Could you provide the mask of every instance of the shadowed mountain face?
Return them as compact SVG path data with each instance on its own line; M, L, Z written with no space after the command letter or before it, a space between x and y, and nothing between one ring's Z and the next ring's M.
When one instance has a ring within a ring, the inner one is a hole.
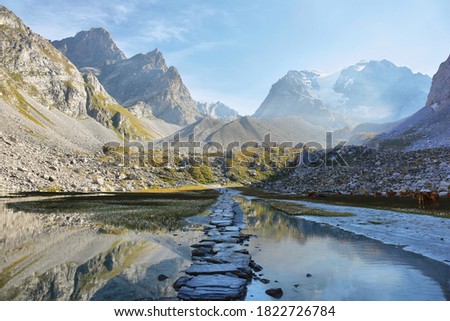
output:
M52 45L62 52L62 53L80 69L87 67L95 68L99 71L104 65L110 64L121 60L126 59L125 55L117 46L112 39L109 33L104 28L92 28L88 31L82 31L78 33L73 37L68 38L58 41L52 41Z
M154 116L167 122L180 125L185 125L194 122L200 115L192 98L188 90L183 83L181 77L175 67L167 67L162 53L156 49L146 54L139 54L129 59L120 61L114 64L107 65L103 68L99 77L100 81L111 94L121 103L125 106L130 107L139 103L143 104Z

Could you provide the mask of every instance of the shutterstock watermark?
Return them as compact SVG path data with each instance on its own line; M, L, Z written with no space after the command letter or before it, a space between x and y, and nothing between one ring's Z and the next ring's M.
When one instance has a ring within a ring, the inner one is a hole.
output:
M147 142L147 146L138 141L130 141L126 134L122 142L109 142L104 145L103 149L105 153L112 151L122 153L124 166L129 166L133 161L137 161L140 166L151 166L156 167L179 166L179 167L209 165L211 162L221 160L226 168L231 168L246 162L248 168L260 166L271 168L293 168L301 166L312 167L332 167L339 166L344 167L348 165L340 152L346 141L341 141L333 147L332 132L326 132L325 147L319 142L312 141L307 143L281 142L272 141L271 134L266 134L262 142L251 141L245 142L232 141L225 146L219 142L212 141L204 142L196 141L193 133L182 141L179 134L175 134L172 141Z

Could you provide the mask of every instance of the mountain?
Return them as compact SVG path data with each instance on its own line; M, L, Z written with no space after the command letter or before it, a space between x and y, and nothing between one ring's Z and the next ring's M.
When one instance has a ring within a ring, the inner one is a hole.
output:
M195 140L201 142L215 142L220 143L225 150L226 146L233 142L238 142L240 146L247 142L256 142L260 144L264 141L264 137L269 133L271 134L271 141L280 144L284 142L292 142L294 146L300 143L306 143L312 141L323 143L325 140L325 130L311 124L300 117L294 116L285 118L263 119L256 119L250 116L240 117L232 121L228 121L223 119L214 119L209 117L205 117L173 134L158 141L172 141L175 134L180 134L180 141L186 141L189 135L195 134Z
M118 104L106 91L94 76L82 75L72 63L45 39L34 33L16 16L4 7L0 5L0 98L3 102L2 111L5 115L5 122L1 125L14 131L14 124L6 124L6 119L16 123L20 120L24 130L28 128L37 137L45 138L50 144L60 139L68 140L67 145L77 145L83 148L97 141L97 146L103 141L103 137L110 141L112 135L127 132L133 137L148 138L153 137L151 129L140 123L138 119L127 110ZM93 125L91 120L95 120L99 124ZM21 126L16 126L17 132Z
M315 81L318 75L314 72L302 71L293 71L291 70L282 78L275 83L271 88L268 95L253 116L255 119L270 119L283 117L296 116L300 117L314 125L326 128L334 128L336 120L317 94L318 85Z
M92 28L88 31L82 31L71 37L57 41L51 41L52 45L62 52L77 68L81 70L84 68L95 68L97 75L103 66L109 64L126 59L126 57L123 52L119 49L112 39L111 35L104 28Z
M441 64L437 72L433 77L432 83L428 97L425 106L415 113L404 120L390 131L379 135L367 143L371 146L378 146L399 149L415 150L426 149L450 146L450 56L446 61Z
M51 42L81 70L95 74L108 92L113 97L122 105L128 108L138 105L147 109L146 114L169 123L182 126L193 122L201 116L197 109L196 104L183 82L179 73L175 67L167 67L165 60L161 52L156 49L146 54L138 54L128 59L116 45L107 31L101 28L93 28L88 31L82 31L70 38Z
M411 115L424 105L431 83L431 78L420 73L413 73L408 67L399 67L385 59L380 61L363 61L348 67L335 74L325 75L315 71L290 71L281 79L273 85L267 97L253 116L260 118L268 118L294 115L299 116L312 123L328 129L342 128L348 126L353 127L364 122L379 123L394 122Z
M197 102L197 108L200 114L205 117L210 117L216 119L234 120L239 117L239 113L235 110L219 101L215 102L216 103Z
M408 67L399 67L388 60L361 62L342 70L333 88L336 93L342 94L344 100L341 106L336 107L343 108L347 114L358 113L362 112L373 117L372 121L385 122L398 120L410 115L424 105L430 87L431 81L430 77L419 73L413 73Z

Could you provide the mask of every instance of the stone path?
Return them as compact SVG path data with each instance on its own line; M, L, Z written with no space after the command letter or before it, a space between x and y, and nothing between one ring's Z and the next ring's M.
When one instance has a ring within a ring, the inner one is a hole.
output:
M247 283L251 280L253 272L251 266L254 265L245 243L251 236L240 232L245 227L244 220L244 214L238 203L233 200L226 190L223 190L210 215L210 223L205 226L205 238L197 244L192 245L192 258L193 264L186 270L185 275L176 281L173 286L178 292L178 298L182 300L235 300L244 298L247 290Z

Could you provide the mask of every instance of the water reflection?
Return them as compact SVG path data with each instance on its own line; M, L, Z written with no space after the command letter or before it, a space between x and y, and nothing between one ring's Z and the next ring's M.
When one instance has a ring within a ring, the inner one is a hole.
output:
M201 231L149 232L131 231L119 234L104 234L95 229L66 223L60 224L56 214L30 212L7 206L4 199L0 204L0 250L1 254L0 269L0 300L118 300L159 299L167 297L175 297L176 293L171 285L190 264L190 244L197 242L202 235ZM170 278L158 282L158 274L165 274ZM118 211L114 204L108 211ZM69 219L76 218L74 213Z
M413 253L329 226L286 215L274 210L261 201L236 197L247 216L248 232L258 236L250 241L251 254L256 262L264 267L260 277L271 280L268 285L254 280L249 287L247 300L272 300L264 293L266 288L281 287L284 292L283 300L450 300L450 267L444 264Z

